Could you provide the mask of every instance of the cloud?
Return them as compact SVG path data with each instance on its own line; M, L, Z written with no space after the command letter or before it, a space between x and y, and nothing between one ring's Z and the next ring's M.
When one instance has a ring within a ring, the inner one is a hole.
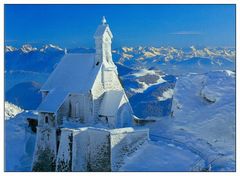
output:
M201 32L193 31L180 31L176 32L170 33L172 35L202 35L202 33Z

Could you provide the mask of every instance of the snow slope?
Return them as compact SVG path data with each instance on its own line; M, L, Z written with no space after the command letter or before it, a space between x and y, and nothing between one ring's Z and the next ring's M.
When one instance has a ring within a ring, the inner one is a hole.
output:
M36 135L31 130L28 126L27 119L29 117L33 118L37 118L37 115L31 112L23 111L25 112L20 113L13 118L5 120L5 171L31 171L31 166L33 155Z
M207 170L212 171L235 171L235 127L235 73L231 71L228 70L224 71L215 71L204 74L190 74L180 77L177 81L174 91L172 113L172 117L166 118L162 118L155 122L144 125L150 128L150 139L157 143L150 143L136 153L126 159L126 164L120 169L126 171L203 171Z
M193 153L189 150L169 143L170 144L163 142L149 142L143 146L132 156L129 157L125 159L125 163L126 164L121 167L120 171L154 171L162 172L171 171L171 172L176 171L192 171L192 166L193 164L201 159L197 154Z
M182 128L193 135L195 140L204 140L213 151L215 152L203 150L209 158L209 161L214 159L219 154L224 155L212 164L212 170L235 170L235 127L236 109L235 98L236 94L235 83L235 73L227 70L228 71L215 71L200 75L191 74L180 79L177 83L175 90L172 112L174 123L177 128Z

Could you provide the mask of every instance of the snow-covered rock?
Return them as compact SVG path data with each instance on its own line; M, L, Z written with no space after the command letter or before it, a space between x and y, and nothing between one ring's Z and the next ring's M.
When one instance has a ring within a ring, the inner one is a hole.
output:
M6 101L5 102L5 119L9 119L12 118L18 114L24 111L19 107L13 104Z

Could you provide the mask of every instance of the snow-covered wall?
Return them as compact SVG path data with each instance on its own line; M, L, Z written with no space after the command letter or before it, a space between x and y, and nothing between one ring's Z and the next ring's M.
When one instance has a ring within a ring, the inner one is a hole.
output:
M98 74L95 81L92 89L93 102L94 106L93 104L94 114L94 119L96 122L98 118L98 114L100 107L104 92L104 89L101 81L102 77L102 75L98 73ZM100 71L102 69L101 67Z
M99 129L93 128L89 128L88 133L89 131L89 162L88 160L89 164L88 171L111 171L111 162L110 157L111 157L110 138L110 133L106 130Z
M73 152L72 159L72 171L86 171L88 166L88 153L89 139L88 128L81 128L77 130L73 130L73 139L72 154Z
M89 127L83 127L85 128L73 129L63 129L62 134L57 160L57 171L117 171L124 161L124 157L128 155L137 150L139 146L148 140L149 132L148 130L142 129L124 128L111 130ZM60 165L62 167L58 167Z
M37 127L37 136L34 155L32 167L33 172L34 171L55 171L55 166L57 149L56 142L57 141L56 130L55 128L47 127Z
M110 155L111 157L110 140L110 135L109 131L101 129L93 128L81 128L77 130L73 130L73 138L72 159L72 171L111 171L111 162Z
M38 120L38 125L42 127L54 127L56 126L55 117L53 114L54 113L39 113ZM46 123L46 118L48 119Z
M71 94L69 98L70 100L69 104L70 103L69 107L71 108L70 111L69 116L73 118L74 119L78 119L82 122L86 123L88 122L92 122L92 108L91 95L90 97L89 93L85 93L87 94Z
M56 163L56 171L71 171L72 161L72 145L73 137L72 130L66 129L62 129L61 132L61 136L60 141L61 141L59 146Z
M119 109L118 110L116 114L115 122L115 126L119 128L122 127L128 127L132 126L133 122L133 116L130 104L125 97L123 97L120 103Z

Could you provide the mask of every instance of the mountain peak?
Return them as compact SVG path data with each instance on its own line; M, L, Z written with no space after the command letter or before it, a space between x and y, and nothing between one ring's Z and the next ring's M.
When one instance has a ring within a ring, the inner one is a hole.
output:
M43 46L44 47L39 50L42 52L44 52L46 50L57 50L61 51L65 50L56 45L51 44L47 44Z
M37 48L33 47L29 44L24 44L23 46L22 44L21 51L25 53L29 53L29 52L37 50Z
M17 49L17 48L10 46L5 46L5 52L10 52L18 50Z

